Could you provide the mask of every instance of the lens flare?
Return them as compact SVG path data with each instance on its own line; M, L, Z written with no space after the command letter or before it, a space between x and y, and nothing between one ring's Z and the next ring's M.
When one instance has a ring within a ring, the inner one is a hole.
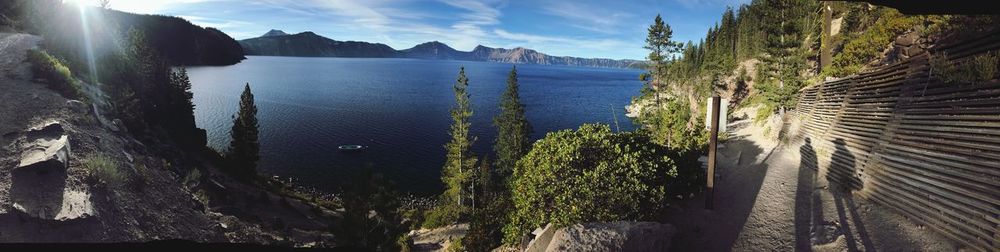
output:
M91 36L91 28L89 22L87 8L93 8L84 2L93 2L95 1L79 0L72 0L71 2L76 5L79 12L80 19L81 19L80 23L82 27L85 50L89 71L93 84L97 84L97 78L96 61Z

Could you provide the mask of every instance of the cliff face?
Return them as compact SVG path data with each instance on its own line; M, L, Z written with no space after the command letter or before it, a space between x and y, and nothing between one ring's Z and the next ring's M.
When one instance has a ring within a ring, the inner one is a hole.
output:
M260 37L243 40L239 41L248 55L288 56L309 57L364 57L383 58L387 57L404 58L480 61L522 64L563 65L611 68L638 68L644 65L643 61L631 60L619 60L595 58L583 58L563 56L552 56L534 50L519 47L514 49L492 48L480 45L468 52L457 50L443 43L435 41L420 44L408 49L400 50L395 50L383 44L350 41L346 42L338 41L323 37L311 32L305 32L293 35L286 35L278 30L272 30Z
M352 41L338 41L323 37L311 32L304 32L292 35L279 35L285 33L280 31L276 32L273 30L263 36L239 41L239 43L244 49L246 54L251 55L282 56L315 57L373 57L377 58L398 56L399 52L386 45Z

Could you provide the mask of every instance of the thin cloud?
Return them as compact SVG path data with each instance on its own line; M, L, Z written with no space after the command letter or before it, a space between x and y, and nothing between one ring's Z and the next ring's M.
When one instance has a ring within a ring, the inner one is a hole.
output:
M641 50L641 47L625 41L616 39L594 39L538 35L522 33L510 32L503 29L495 29L494 34L499 38L515 42L513 43L506 43L508 47L518 46L531 48L550 55L561 56L567 56L580 49L585 49L599 57L610 58L623 58L611 56L618 55L624 51L634 51Z
M632 16L631 14L621 11L615 11L608 8L589 6L583 3L575 2L558 1L552 2L542 7L542 11L546 14L558 17L568 21L568 25L577 28L585 30L609 34L613 34L617 33L624 20Z

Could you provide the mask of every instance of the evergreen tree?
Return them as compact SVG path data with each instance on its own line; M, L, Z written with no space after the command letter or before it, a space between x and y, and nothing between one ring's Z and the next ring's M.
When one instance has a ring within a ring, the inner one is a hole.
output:
M186 145L195 147L204 145L199 138L195 121L194 113L193 94L191 91L191 84L185 68L183 67L176 71L170 71L169 82L167 86L168 105L167 112L164 117L164 122L169 131L173 133L174 138Z
M530 150L529 134L531 133L532 129L525 115L524 107L519 98L519 87L516 67L513 67L508 76L506 89L502 97L500 106L501 112L494 119L494 123L498 130L498 136L495 141L494 147L497 157L496 166L500 176L500 181L506 179L513 172L514 164Z
M227 157L232 170L237 176L250 177L256 174L256 166L259 159L258 124L257 117L257 108L254 102L254 97L248 83L247 83L241 97L239 110L234 119L231 133L232 139Z
M803 43L808 33L806 29L806 22L815 4L804 0L766 0L765 5L771 7L764 14L765 19L771 21L763 24L768 36L766 40L766 57L763 57L765 68L762 72L763 82L759 88L764 97L766 110L776 110L779 114L783 114L786 108L794 105L795 94L804 83L798 73L805 67Z
M661 78L666 74L664 70L666 68L667 56L679 50L679 44L671 40L672 38L672 30L669 25L664 22L659 14L655 18L653 23L648 29L645 48L651 51L647 57L650 62L650 70L654 76L652 85L656 87L661 84L657 79Z
M404 234L405 229L398 211L400 205L397 194L393 187L392 182L386 179L379 173L374 173L372 167L367 167L352 179L352 182L343 195L344 212L342 221L336 230L342 246L369 249L373 251L397 251L401 249L396 242L398 238Z
M488 251L499 246L503 239L502 229L508 216L513 208L509 193L503 180L493 176L498 172L491 169L489 160L484 159L477 168L474 179L475 190L473 190L474 200L469 230L466 236L462 238L462 243L467 251Z
M442 172L442 180L445 184L446 189L442 196L447 213L451 213L447 217L448 221L455 221L467 211L463 201L467 196L468 182L478 159L471 153L470 148L476 138L469 136L470 118L473 113L470 100L470 96L467 91L468 81L462 66L454 88L456 105L450 110L453 122L450 128L451 141L445 145L447 152L447 159Z

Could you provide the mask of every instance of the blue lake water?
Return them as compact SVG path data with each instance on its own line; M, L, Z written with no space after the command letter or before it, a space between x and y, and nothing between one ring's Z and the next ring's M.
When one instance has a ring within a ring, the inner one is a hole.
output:
M249 82L255 96L260 127L261 158L258 170L266 174L294 178L301 184L328 191L337 191L351 178L354 172L369 165L394 181L398 190L423 195L441 192L440 171L445 159L444 144L449 140L448 129L451 122L449 110L454 104L453 88L460 66L465 66L474 111L471 133L478 138L472 150L479 155L491 155L496 132L491 120L499 111L498 105L511 64L480 62L401 59L313 58L250 56L240 64L218 67L189 67L188 71L193 87L197 126L207 130L209 146L221 151L228 147L232 116L238 108L239 96L245 84ZM624 108L641 87L638 70L532 65L517 65L521 99L525 105L527 117L534 128L533 139L543 138L546 132L575 128L584 123L603 123L614 127L616 115L622 131L635 128L624 115ZM355 153L339 152L336 147L346 144L362 144L370 147L366 151Z

